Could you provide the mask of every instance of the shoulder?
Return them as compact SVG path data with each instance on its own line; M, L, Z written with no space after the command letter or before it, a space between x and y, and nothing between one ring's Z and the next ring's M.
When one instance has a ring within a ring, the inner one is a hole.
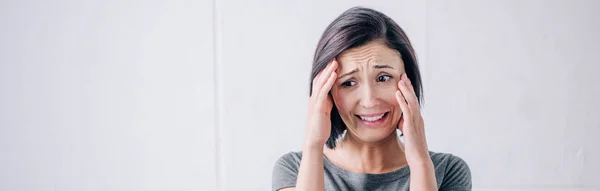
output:
M301 160L302 152L290 152L283 155L275 162L272 173L272 190L278 190L282 188L293 187L295 186L297 177L299 170Z
M299 167L300 161L301 163L302 152L300 151L298 152L289 152L283 155L276 161L275 166L276 167L280 166L295 167Z
M436 177L440 189L445 188L451 188L454 190L471 190L472 185L471 178L471 172L469 167L466 161L460 157L449 153L430 152L431 159L435 167Z
M458 165L463 166L468 168L466 161L461 158L461 157L448 153L434 152L430 151L429 153L433 163L437 166L438 165L452 165L450 166Z

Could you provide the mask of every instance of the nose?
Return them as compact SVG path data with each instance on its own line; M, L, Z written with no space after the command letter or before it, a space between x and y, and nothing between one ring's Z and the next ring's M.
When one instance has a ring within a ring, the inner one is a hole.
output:
M370 85L362 86L361 92L362 96L360 100L360 106L364 108L374 108L379 105L379 101L377 98L377 93L375 89L369 84Z

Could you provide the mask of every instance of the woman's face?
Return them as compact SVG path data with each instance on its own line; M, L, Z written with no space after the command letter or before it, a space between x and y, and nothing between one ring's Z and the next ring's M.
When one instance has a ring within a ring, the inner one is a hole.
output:
M394 132L401 116L401 111L398 103L395 97L395 93L398 89L397 83L404 72L404 65L400 55L396 50L388 48L383 42L374 41L359 47L347 50L338 55L337 59L339 66L336 72L339 76L332 89L332 96L339 113L343 121L348 126L348 133L362 141L369 142L377 142L384 139Z

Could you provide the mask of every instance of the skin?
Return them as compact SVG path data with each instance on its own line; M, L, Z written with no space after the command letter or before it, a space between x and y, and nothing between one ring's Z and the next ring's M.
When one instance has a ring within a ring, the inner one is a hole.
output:
M313 93L309 100L309 108L303 152L296 188L286 188L281 190L324 190L323 169L323 154L336 165L353 172L379 174L393 171L408 165L411 171L410 178L410 190L437 190L434 167L429 155L425 134L423 120L420 113L420 107L412 86L404 71L404 64L399 53L379 41L373 41L362 46L344 51L323 70L317 76L313 81ZM345 138L334 150L323 146L330 134L330 112L333 106L333 99L341 117L348 128ZM357 115L371 115L387 113L383 122L376 126L366 126ZM404 144L397 139L396 128L404 133ZM327 95L330 90L332 96Z

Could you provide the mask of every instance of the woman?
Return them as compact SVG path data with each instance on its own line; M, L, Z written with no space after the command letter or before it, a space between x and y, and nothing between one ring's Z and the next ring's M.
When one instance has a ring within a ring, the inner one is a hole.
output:
M420 104L422 97L421 79L414 51L405 33L395 22L385 15L375 10L355 7L346 11L329 25L322 36L315 54L311 78L311 90L305 138L302 152L291 152L281 157L275 165L273 172L273 190L407 190L465 190L471 190L471 179L469 167L461 158L450 154L429 152L426 140L423 120L420 113ZM403 135L403 142L398 138Z

